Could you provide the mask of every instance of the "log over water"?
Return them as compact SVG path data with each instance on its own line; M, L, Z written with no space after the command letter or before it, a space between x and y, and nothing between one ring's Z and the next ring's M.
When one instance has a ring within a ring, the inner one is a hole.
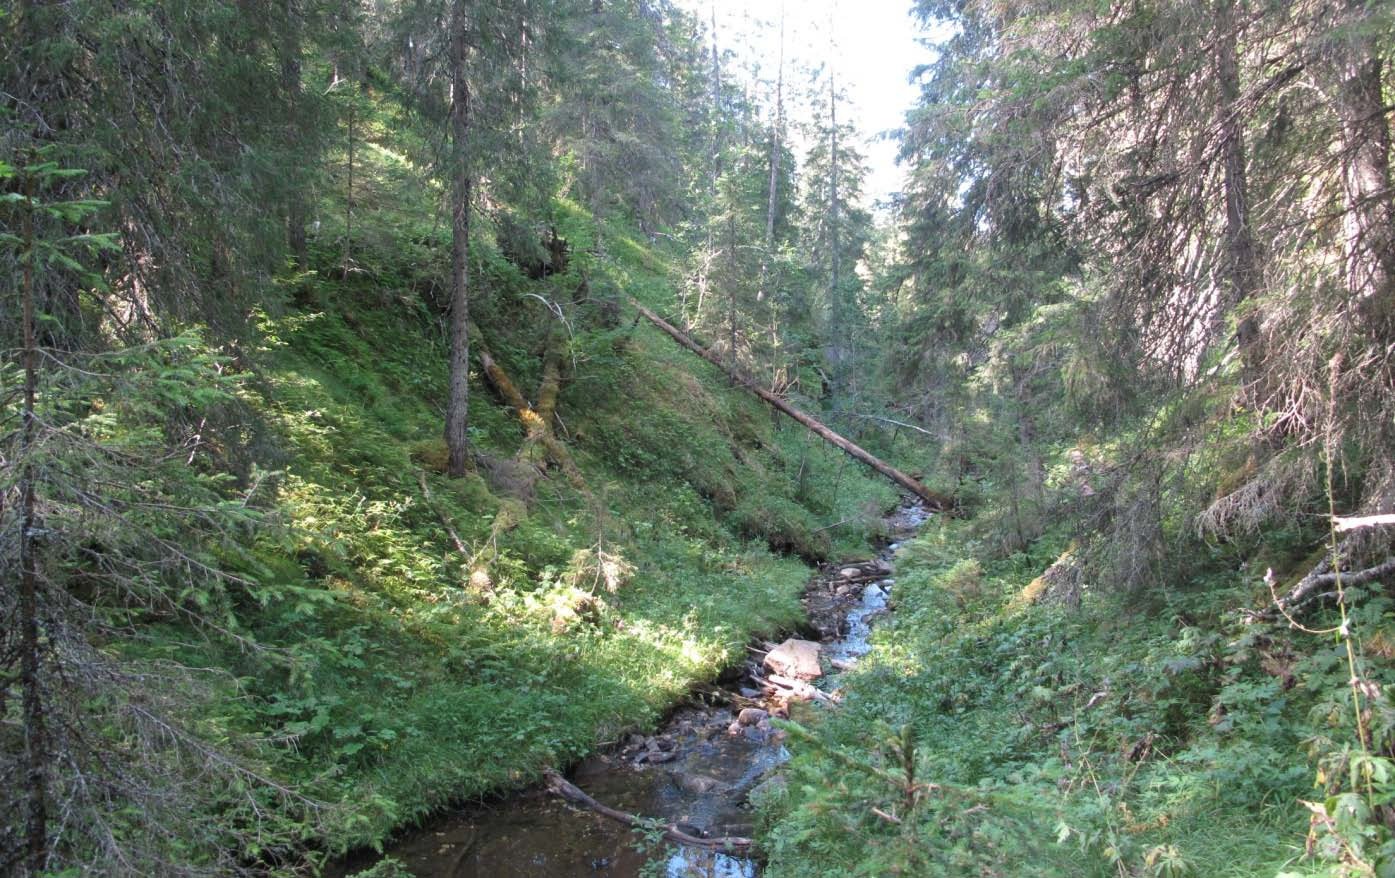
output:
M735 382L836 447L922 499L934 510L943 511L952 508L952 498L931 490L920 482L894 467L884 462L807 414L795 408L775 394L759 386L747 377L738 373L714 354L632 297L628 297L631 304L649 321L681 345L720 369Z

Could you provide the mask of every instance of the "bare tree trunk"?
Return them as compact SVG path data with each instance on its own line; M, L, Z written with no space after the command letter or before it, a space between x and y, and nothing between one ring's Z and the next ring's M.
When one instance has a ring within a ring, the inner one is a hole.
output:
M649 321L681 345L725 372L732 380L841 450L922 499L933 508L943 510L952 507L952 498L933 491L918 481L877 458L810 416L792 406L779 397L729 368L720 357L702 346L633 298L629 298L630 303Z
M347 123L348 142L347 147L347 169L345 215L345 239L342 260L342 274L346 279L349 274L352 257L352 239L354 196L354 160L356 103L351 96L351 101ZM357 83L350 83L351 95L356 95Z
M1218 38L1214 66L1219 92L1219 128L1222 140L1223 184L1226 215L1226 287L1218 298L1215 323L1221 326L1228 311L1249 300L1257 285L1256 250L1250 219L1243 120L1239 106L1241 91L1237 51L1238 25L1234 0L1222 0L1217 11ZM1259 321L1252 312L1243 317L1237 327L1236 338L1245 370L1245 382L1254 397L1262 401L1263 394L1257 386L1261 357L1256 346L1259 339Z
M452 214L452 292L449 384L445 435L448 451L447 473L458 478L469 470L468 423L469 379L469 284L468 268L472 182L469 156L470 112L470 94L467 73L467 51L468 25L465 0L453 0L450 28L451 104L450 108L452 164L451 210Z
M711 46L711 83L710 164L710 175L709 184L711 197L715 200L720 169L720 158L721 80L720 59L717 38L717 30L715 12L715 2L710 6Z
M830 224L831 246L831 285L833 297L837 300L839 296L840 266L839 202L838 157L838 142L836 86L834 76L830 72L830 106L831 140L830 163Z
M34 181L32 176L25 179L26 199L22 223L24 258L22 273L22 303L24 376L22 422L19 450L21 507L19 612L21 661L20 673L26 770L25 861L29 874L37 875L44 871L48 847L47 791L49 760L47 727L40 669L42 647L39 629L36 500L36 475L32 458L34 441L38 359L36 331L34 266L37 258L33 219Z
M1347 290L1368 318L1382 325L1395 313L1391 300L1391 282L1395 275L1395 216L1391 201L1389 156L1391 147L1390 130L1382 97L1382 77L1384 61L1370 26L1367 4L1361 0L1346 0L1341 32L1334 47L1335 98L1341 125L1342 153L1342 179L1345 211L1343 220L1344 270Z
M785 23L784 5L782 1L780 19L780 33L775 100L776 115L772 126L765 235L765 247L761 261L760 277L757 293L757 302L763 301L766 296L774 245L774 235L783 128L783 66ZM773 294L768 305L771 330L770 370L772 391L776 388L779 371L777 359L779 352L779 324L775 300ZM772 415L776 430L780 427L779 415Z
M830 340L833 357L833 391L835 398L842 397L846 388L846 360L849 354L842 335L848 329L843 320L846 315L842 300L841 279L839 180L838 165L838 137L836 83L835 75L830 70L829 91L830 125L830 213L829 221L831 259L830 286Z
M772 132L772 139L769 164L770 168L768 191L768 199L765 236L766 240L767 254L773 246L774 230L777 201L778 176L780 168L780 154L783 129L783 63L785 26L783 2L781 8L779 50L775 101L776 115Z
M729 361L733 373L738 367L737 347L738 343L738 311L737 292L740 285L737 280L740 274L737 258L737 244L735 230L735 212L730 211L727 218L727 253L731 275L728 281L728 329Z
M287 135L289 144L294 145L299 142L301 96L300 23L297 18L295 0L285 0L283 8L285 32L281 44L281 81L288 109ZM297 269L305 269L309 263L306 236L306 211L303 181L298 178L290 182L287 192L287 243Z

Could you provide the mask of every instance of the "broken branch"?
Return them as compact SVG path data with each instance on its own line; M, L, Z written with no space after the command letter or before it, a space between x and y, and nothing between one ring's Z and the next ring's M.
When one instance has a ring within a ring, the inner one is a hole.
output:
M754 845L751 839L742 837L701 838L682 831L673 823L665 823L653 818L645 818L606 806L598 802L554 771L547 771L546 775L549 789L564 800L583 807L623 824L641 829L661 828L665 838L678 843L700 848L728 852L746 852Z

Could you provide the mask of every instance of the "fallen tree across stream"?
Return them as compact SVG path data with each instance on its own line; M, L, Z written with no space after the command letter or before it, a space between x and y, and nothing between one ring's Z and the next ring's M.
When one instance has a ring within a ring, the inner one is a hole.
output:
M632 297L627 298L641 315L681 345L720 369L735 382L836 447L922 499L934 510L943 511L952 507L952 498L934 491L898 469L884 462L807 414L794 407L775 394L759 386L746 376L740 374L714 354Z
M681 831L676 823L666 823L657 819L641 817L603 805L554 771L546 773L549 789L564 800L586 808L618 822L643 830L661 828L666 839L682 844L726 853L739 854L748 852L753 844L752 839L741 837L727 837L705 838Z

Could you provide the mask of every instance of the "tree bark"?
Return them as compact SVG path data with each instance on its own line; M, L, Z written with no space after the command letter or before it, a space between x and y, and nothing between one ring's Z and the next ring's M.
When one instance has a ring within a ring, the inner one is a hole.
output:
M470 113L470 95L467 66L468 21L465 0L454 0L451 11L450 32L451 105L450 110L451 135L452 291L449 383L445 435L448 451L447 473L454 477L464 476L469 467L468 416L469 386L469 277L468 270L472 181L469 157Z
M345 231L341 270L344 278L348 278L352 261L352 243L354 208L354 172L357 98L357 81L350 83L350 103L347 121L347 168L345 202Z
M1371 29L1365 0L1346 0L1332 59L1335 99L1341 126L1342 156L1344 274L1347 291L1366 317L1385 326L1395 312L1391 300L1391 282L1395 275L1395 214L1392 208L1389 157L1392 139L1382 98L1382 77L1384 60Z
M287 135L289 145L294 146L300 142L299 132L302 121L299 117L301 106L301 61L300 24L296 16L295 0L285 0L283 8L285 33L281 37L281 82L287 105ZM287 244L297 269L304 270L308 265L308 252L306 236L306 212L304 187L298 177L290 183L287 189Z
M780 36L775 103L776 115L772 132L772 140L769 163L768 201L765 232L767 252L773 247L775 218L777 203L777 192L783 122L783 64L784 42L784 9L782 3L780 26Z
M720 163L721 79L720 57L717 36L717 26L715 14L715 1L710 6L711 48L711 81L710 168L709 184L711 196L715 201L718 181L721 172Z
M1225 245L1226 259L1225 286L1216 304L1216 324L1223 325L1227 313L1250 299L1257 285L1257 255L1250 218L1243 119L1239 107L1241 89L1237 48L1238 24L1234 0L1223 0L1218 6L1216 22L1218 37L1214 68L1219 92L1218 107L1226 220ZM1260 322L1252 311L1242 317L1236 329L1236 339L1243 365L1245 385L1252 400L1262 403L1265 394L1259 384L1263 356L1258 347Z
M642 316L683 346L723 371L735 382L853 458L867 465L885 477L919 497L935 510L947 510L953 506L952 497L933 491L915 479L879 459L810 416L792 406L779 397L729 368L720 357L700 345L674 326L630 296L629 300Z
M761 260L760 275L757 292L757 302L763 301L768 293L767 287L774 248L774 236L784 117L783 112L783 68L785 27L784 6L782 1L780 17L780 31L775 100L775 118L772 126L765 234L765 247ZM768 306L770 321L770 367L772 392L776 387L778 382L779 324L775 298L772 294ZM778 415L771 414L776 430L781 426Z
M832 370L833 395L840 401L846 390L849 352L845 335L850 329L847 322L848 310L845 306L841 284L841 256L839 172L839 140L838 136L836 82L834 74L830 70L829 91L830 129L830 211L829 222L830 244L830 287L829 291L830 317L829 338L833 357Z
M22 300L24 384L21 433L19 449L20 475L20 587L19 592L20 657L26 796L25 833L25 864L30 875L43 873L48 851L48 746L47 723L42 688L38 588L36 492L36 475L32 458L36 417L35 411L38 374L34 269L37 258L33 214L36 187L32 175L25 181L25 202L21 232L24 242L22 277Z

